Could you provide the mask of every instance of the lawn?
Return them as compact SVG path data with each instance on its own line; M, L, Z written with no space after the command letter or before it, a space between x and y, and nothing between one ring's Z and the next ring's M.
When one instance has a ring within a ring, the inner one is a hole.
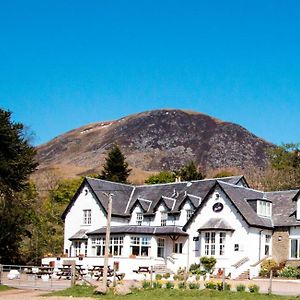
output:
M295 299L297 297L285 296L268 295L260 294L252 294L248 292L239 292L217 291L205 289L203 290L194 290L162 289L150 289L146 290L136 291L129 295L125 296L117 296L112 293L104 296L99 296L93 295L93 287L85 286L75 286L75 287L60 291L49 294L47 295L60 296L87 297L93 297L105 299L110 300L110 299L119 300L151 300L155 299L166 300L170 300L201 299L210 299L241 300L261 300L265 299L272 300L278 299L279 300Z
M11 289L12 289L12 288L5 285L0 285L0 293L1 291L5 291Z

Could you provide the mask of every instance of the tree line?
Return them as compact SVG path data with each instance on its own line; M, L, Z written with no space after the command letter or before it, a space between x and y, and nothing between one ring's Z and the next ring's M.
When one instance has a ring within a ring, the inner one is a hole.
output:
M63 244L63 222L61 218L62 213L82 182L83 178L67 179L59 178L56 174L49 172L44 173L43 187L38 189L30 179L30 175L35 171L38 165L35 159L36 150L30 143L28 134L24 125L20 123L13 122L11 118L11 112L0 109L0 263L27 263L38 264L44 255L58 256L62 254ZM251 185L266 190L273 190L296 189L300 188L300 153L299 144L287 144L268 151L269 163L268 167L262 170L250 170L247 176ZM129 183L129 178L131 171L119 146L115 144L109 152L102 170L99 174L90 175L93 177L116 182ZM177 170L165 170L150 176L146 179L145 184L151 184L173 182L177 179L184 181L198 180L205 178L205 173L191 160ZM234 175L230 170L222 170L214 174L214 177L222 177Z

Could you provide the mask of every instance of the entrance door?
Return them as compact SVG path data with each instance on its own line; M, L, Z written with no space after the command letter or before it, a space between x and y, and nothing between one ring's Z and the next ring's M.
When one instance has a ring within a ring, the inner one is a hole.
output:
M158 238L158 247L157 256L160 257L164 258L165 256L165 239L161 238Z

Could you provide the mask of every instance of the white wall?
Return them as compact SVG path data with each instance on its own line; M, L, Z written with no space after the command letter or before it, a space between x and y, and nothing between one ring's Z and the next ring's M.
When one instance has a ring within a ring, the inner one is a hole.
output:
M204 204L196 217L190 225L187 231L189 233L191 246L189 256L190 256L189 263L199 263L199 256L205 256L204 247L204 234L203 232L199 235L198 229L208 221L213 218L220 218L226 221L231 227L235 229L233 232L227 231L226 233L225 254L221 256L216 252L217 263L216 268L223 267L229 268L240 260L245 257L249 257L250 261L249 262L250 264L258 261L260 256L259 252L259 248L261 248L261 254L264 248L263 245L259 246L260 242L259 242L261 234L259 229L248 226L231 202L221 189L217 188L216 189ZM217 202L220 202L225 206L221 212L214 212L212 206ZM234 244L239 244L239 251L234 251ZM199 242L194 242L192 238L198 236L199 236ZM264 233L273 233L270 231L264 231ZM219 194L219 198L215 198L217 193ZM200 248L201 247L201 251L194 251Z

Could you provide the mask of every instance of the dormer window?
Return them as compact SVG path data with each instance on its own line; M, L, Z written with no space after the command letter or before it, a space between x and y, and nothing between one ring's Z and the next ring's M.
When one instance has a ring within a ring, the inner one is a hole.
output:
M258 200L257 203L257 214L264 217L271 217L271 203L267 201L262 200Z
M136 216L136 224L139 226L143 225L142 224L143 218L143 214L141 213L137 213Z
M190 219L194 212L194 210L190 209L191 210L186 210L186 213L187 221Z
M167 212L161 212L161 226L166 226L167 218L168 214L167 216Z

